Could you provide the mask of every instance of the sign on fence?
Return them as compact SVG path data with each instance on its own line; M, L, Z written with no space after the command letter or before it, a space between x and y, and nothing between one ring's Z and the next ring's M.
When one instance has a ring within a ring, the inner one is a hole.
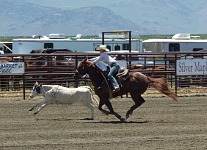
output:
M25 71L24 62L1 62L0 65L0 74L23 74Z
M176 74L179 75L207 75L207 59L192 59L190 60L177 60L176 66L177 70L176 68Z

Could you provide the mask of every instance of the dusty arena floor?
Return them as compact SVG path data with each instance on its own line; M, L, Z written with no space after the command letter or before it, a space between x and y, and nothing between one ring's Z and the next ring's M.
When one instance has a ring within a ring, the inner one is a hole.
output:
M70 106L54 105L43 109L36 117L30 112L28 110L39 101L41 97L33 99L28 98L25 100L20 99L10 100L4 98L0 98L0 150L50 150L95 150L159 150L203 150L207 149L207 97L197 97L180 97L177 103L166 97L155 98L145 97L146 102L139 108L135 112L125 123L121 123L113 116L105 116L95 108L95 120L82 120L89 116L88 109L78 104ZM134 102L129 98L117 99L113 99L112 102L115 110L124 116L127 110Z

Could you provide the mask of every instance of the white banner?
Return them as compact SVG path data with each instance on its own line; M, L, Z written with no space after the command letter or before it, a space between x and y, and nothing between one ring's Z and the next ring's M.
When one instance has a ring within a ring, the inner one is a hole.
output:
M23 74L25 71L24 62L1 62L0 65L0 74Z
M207 75L207 59L193 59L189 60L177 60L176 73L178 75Z

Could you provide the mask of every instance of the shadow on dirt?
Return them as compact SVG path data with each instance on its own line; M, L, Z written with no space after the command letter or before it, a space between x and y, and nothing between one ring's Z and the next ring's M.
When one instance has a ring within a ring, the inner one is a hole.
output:
M123 121L125 122L119 121L102 121L96 122L98 121L94 122L95 121L91 122L83 122L85 123L89 123L102 124L142 124L150 122L148 121Z
M90 120L86 118L83 119L79 119L67 118L36 118L36 121L69 121L82 120Z
M92 120L89 118L76 119L70 118L48 118L50 119L46 118L36 118L36 121L73 121L77 120L78 122L82 120L83 121L88 121L86 122L81 122L83 123L87 123L94 124L92 123L97 124L142 124L149 123L149 121L145 120L147 121L123 121L125 122L119 121L100 121Z

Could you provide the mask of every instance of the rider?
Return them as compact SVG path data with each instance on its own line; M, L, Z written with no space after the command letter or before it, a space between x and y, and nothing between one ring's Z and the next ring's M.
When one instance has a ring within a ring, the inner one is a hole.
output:
M111 67L109 73L108 72L108 77L112 84L114 88L113 92L118 92L119 90L119 85L117 81L114 77L113 75L120 69L120 67L115 59L108 55L109 49L107 49L106 45L101 45L97 48L95 49L100 51L100 55L97 57L90 59L90 62L91 60L94 64L100 62L98 61L102 61Z

